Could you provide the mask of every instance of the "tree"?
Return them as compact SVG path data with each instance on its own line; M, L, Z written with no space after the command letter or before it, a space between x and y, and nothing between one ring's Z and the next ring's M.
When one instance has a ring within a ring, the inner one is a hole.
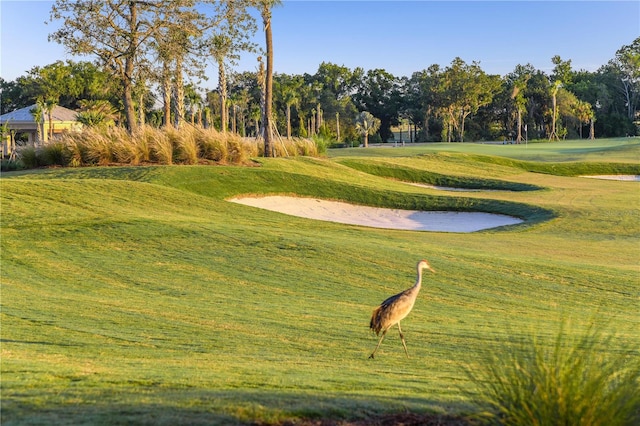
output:
M549 137L549 140L558 140L559 138L557 130L558 108L557 96L560 89L563 85L570 84L572 80L571 65L571 60L563 61L560 56L556 55L551 59L555 66L552 77L551 76L552 84L551 88L552 106L552 118L551 129Z
M595 139L594 130L594 121L595 115L591 105L587 102L581 100L577 100L573 107L574 109L574 113L580 124L579 127L579 135L582 140L582 124L590 124L590 132L589 139Z
M161 21L153 35L151 45L155 49L157 61L160 65L151 67L152 73L159 82L163 96L163 123L165 127L173 125L179 128L186 118L186 101L185 96L188 84L184 78L204 78L204 64L201 59L205 54L204 32L211 23L195 6L195 0L175 0L159 13L157 19ZM138 82L144 83L144 72L138 72ZM140 85L140 97L145 89L144 84ZM172 106L175 107L175 117L172 121Z
M450 66L445 69L439 86L439 90L443 97L443 107L448 116L449 121L458 132L460 142L464 142L465 121L468 116L477 112L479 108L489 104L502 85L498 76L488 75L484 73L476 61L469 65L459 58L455 58Z
M620 48L616 53L613 63L620 72L620 81L621 87L626 99L627 115L630 120L635 119L638 102L640 95L640 37L638 37L630 45L626 45Z
M72 88L67 85L70 79L70 69L61 60L41 68L36 66L28 72L35 82L36 98L46 114L49 125L48 136L45 140L53 138L53 123L52 110L59 104L60 98L65 92L71 92Z
M507 80L510 81L512 88L511 98L515 106L517 118L516 121L516 143L522 143L522 118L523 114L526 114L526 109L527 103L526 94L527 84L532 75L533 70L531 66L526 66L518 65L512 74L507 75Z
M358 116L356 122L356 128L360 135L364 136L364 147L368 147L368 136L375 133L379 128L381 124L381 121L370 113L366 111L362 111Z
M166 15L170 12L179 11L188 6L193 6L195 0L156 0L152 2L144 0L109 0L102 2L87 0L56 0L51 10L50 21L63 20L61 28L49 35L49 39L64 45L72 53L79 55L95 55L107 69L112 70L122 86L122 100L128 131L134 131L137 126L135 114L134 91L137 82L139 87L144 87L144 81L148 77L147 54L150 50L150 45L160 29L167 24Z
M88 127L106 127L114 125L117 112L109 102L105 100L85 100L80 101L81 109L77 116L77 121Z
M23 76L14 81L7 81L0 77L0 115L31 105L35 101L31 97L21 81L25 79Z
M220 96L221 124L221 132L227 132L228 116L228 111L227 102L228 98L227 83L225 64L225 60L230 54L232 46L232 42L230 38L223 34L216 34L211 40L211 49L215 60L218 66L218 88Z
M440 84L441 72L439 65L435 64L424 70L413 73L411 77L405 81L403 92L404 94L403 104L405 113L414 124L422 126L422 139L428 142L432 138L431 133L430 122L434 117L436 112L441 105L441 101L439 98L438 85Z
M214 7L214 12L207 29L208 35L205 42L208 46L208 52L214 59L218 68L218 89L220 96L221 131L226 133L228 121L228 86L227 79L228 73L227 66L236 64L240 56L239 51L255 51L255 45L249 38L256 30L255 22L246 9L253 4L250 0L234 0L230 1L208 0Z
M135 70L144 59L149 42L163 21L157 18L161 10L171 9L173 1L167 0L157 0L152 2L140 0L109 0L102 2L87 0L56 0L52 8L50 16L50 21L63 20L60 29L50 34L48 39L64 45L71 53L81 55L95 55L107 68L112 69L122 84L122 95L127 127L131 131L136 130L136 121L133 94L136 78L142 78Z
M398 115L401 104L401 88L398 79L383 69L374 69L367 72L362 79L356 93L353 97L358 109L362 111L368 111L380 119L380 135L383 141L390 139L392 135L391 128L392 125L398 124Z
M300 99L299 90L302 85L302 81L298 79L290 79L289 84L285 86L282 86L281 93L282 98L286 108L286 128L287 130L286 135L289 140L291 137L291 107L300 103Z
M43 132L42 128L44 109L45 109L42 101L38 101L33 108L31 108L30 112L36 123L37 137L38 141L42 141L43 137Z
M264 89L264 112L263 116L264 136L264 153L265 157L269 157L273 156L273 144L272 140L273 136L272 110L273 100L273 48L271 18L271 10L274 5L279 4L279 0L256 0L263 22L265 35L266 59L266 65Z

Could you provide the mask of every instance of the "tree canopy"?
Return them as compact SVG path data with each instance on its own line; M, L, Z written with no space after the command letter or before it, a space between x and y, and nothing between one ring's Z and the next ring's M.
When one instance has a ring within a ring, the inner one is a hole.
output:
M95 1L55 0L50 19L63 21L64 25L49 38L66 46L72 53L89 55L95 62L59 62L43 67L36 67L15 81L0 80L2 94L0 107L3 113L38 102L46 109L47 105L58 104L76 109L99 105L115 122L132 130L141 122L178 126L181 120L231 130L244 136L272 136L265 128L287 136L319 137L356 145L362 134L362 111L379 121L379 128L365 134L383 142L394 139L394 129L400 122L409 123L412 141L512 140L518 142L528 139L622 136L638 133L640 98L640 37L621 47L610 61L594 72L572 69L571 60L556 55L549 59L554 71L548 74L528 64L519 64L506 76L486 74L478 62L468 63L457 57L448 65L432 64L408 77L395 76L383 69L363 70L323 61L314 74L292 75L277 73L270 37L270 14L276 0L159 0L154 2L122 0ZM254 71L235 72L233 68L243 51L261 51L250 40L257 27L256 18L260 18L265 34L265 51ZM218 88L212 91L202 90L202 80L208 77L203 66L207 61L218 64Z

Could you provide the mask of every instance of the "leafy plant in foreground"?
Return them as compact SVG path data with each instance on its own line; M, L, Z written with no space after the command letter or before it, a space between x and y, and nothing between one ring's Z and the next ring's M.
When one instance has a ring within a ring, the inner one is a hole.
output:
M489 424L522 425L625 425L640 424L640 357L637 350L628 348L616 349L614 336L605 334L595 326L591 326L579 337L564 333L564 324L553 342L532 335L519 340L513 337L495 352L482 353L479 366L466 368L467 375L478 388L478 395L473 396L480 409L480 417Z

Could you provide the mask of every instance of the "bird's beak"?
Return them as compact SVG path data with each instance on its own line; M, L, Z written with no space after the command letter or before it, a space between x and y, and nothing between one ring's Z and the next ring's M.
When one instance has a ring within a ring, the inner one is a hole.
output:
M436 271L431 267L427 268L433 273L436 273Z

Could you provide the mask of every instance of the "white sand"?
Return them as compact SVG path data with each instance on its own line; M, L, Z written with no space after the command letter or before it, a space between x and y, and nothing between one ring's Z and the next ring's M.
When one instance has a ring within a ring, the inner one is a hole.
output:
M305 218L372 227L392 229L467 233L497 227L522 223L520 219L505 215L475 212L446 212L442 211L434 212L390 209L356 205L347 203L309 198L278 196L268 196L259 198L251 197L235 198L227 200L233 202Z
M586 176L581 176L586 178L603 179L607 180L630 181L640 181L640 175L584 175Z

